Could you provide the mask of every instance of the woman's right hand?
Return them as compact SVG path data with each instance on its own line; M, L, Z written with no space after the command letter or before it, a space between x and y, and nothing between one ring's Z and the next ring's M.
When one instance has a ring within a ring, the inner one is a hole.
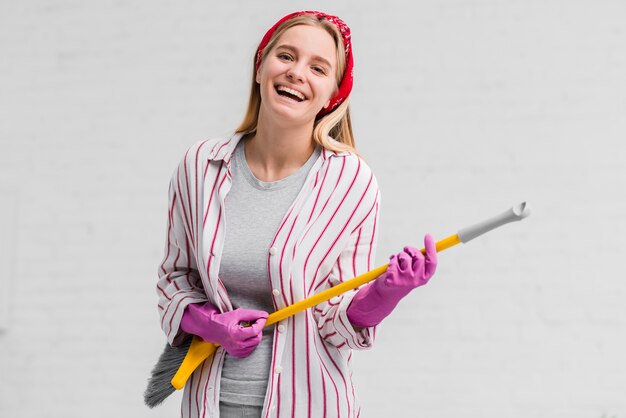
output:
M228 354L238 358L246 357L251 354L261 341L263 328L268 316L268 312L241 308L220 314L218 310L207 301L205 304L191 304L186 307L181 322L181 328L187 333L199 336L205 341L216 343L222 346ZM252 324L242 324L242 322Z

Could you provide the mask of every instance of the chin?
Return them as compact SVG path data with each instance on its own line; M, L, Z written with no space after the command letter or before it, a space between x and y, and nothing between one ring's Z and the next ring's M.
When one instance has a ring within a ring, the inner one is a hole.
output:
M273 103L266 108L266 115L274 119L279 120L282 122L287 122L304 125L313 121L314 121L316 114L311 114L310 112L306 112L301 109L298 109L282 103Z

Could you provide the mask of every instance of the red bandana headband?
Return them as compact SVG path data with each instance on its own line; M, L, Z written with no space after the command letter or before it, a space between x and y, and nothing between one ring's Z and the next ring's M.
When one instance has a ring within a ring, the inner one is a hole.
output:
M328 107L323 108L318 114L317 117L323 116L329 113L342 103L350 94L353 84L353 60L351 44L351 35L349 27L343 21L337 17L316 11L299 11L288 15L282 18L271 27L264 36L257 50L255 65L255 70L258 70L263 52L273 34L281 24L289 20L302 15L311 15L321 20L323 18L336 26L342 36L345 51L346 63L346 67L337 93L331 100Z

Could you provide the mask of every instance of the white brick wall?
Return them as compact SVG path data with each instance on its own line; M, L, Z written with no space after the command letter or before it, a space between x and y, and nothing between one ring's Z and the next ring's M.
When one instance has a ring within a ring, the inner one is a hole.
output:
M626 77L626 3L619 1L503 1L355 2L300 2L298 8L325 10L343 17L353 29L356 83L352 103L358 145L377 174L383 194L382 227L377 262L408 244L420 245L426 231L440 239L526 199L534 211L528 219L441 254L439 271L431 283L406 299L380 329L378 344L373 350L356 354L354 373L365 417L495 418L506 417L626 418L626 273L622 239L626 234ZM179 394L155 411L142 406L142 394L148 374L165 342L158 326L154 285L164 243L167 182L184 149L197 140L227 133L240 121L247 98L252 54L265 29L294 7L287 0L270 2L114 1L43 0L5 3L0 9L0 186L18 196L17 232L10 260L3 263L0 301L11 306L0 340L0 417L177 417Z

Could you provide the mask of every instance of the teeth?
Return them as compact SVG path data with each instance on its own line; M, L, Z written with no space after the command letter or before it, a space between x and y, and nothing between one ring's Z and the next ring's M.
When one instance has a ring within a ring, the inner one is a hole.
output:
M305 100L305 98L303 94L302 93L295 90L289 88L285 86L279 85L277 88L277 90L286 92L295 96L302 100Z

